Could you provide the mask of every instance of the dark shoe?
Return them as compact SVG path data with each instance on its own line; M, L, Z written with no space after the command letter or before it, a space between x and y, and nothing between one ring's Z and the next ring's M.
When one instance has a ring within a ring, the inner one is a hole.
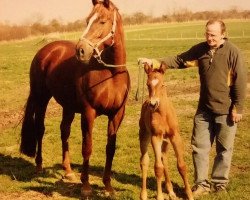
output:
M192 189L193 197L195 198L205 195L209 194L211 192L210 188L206 187L205 187L202 185L195 185Z
M215 185L214 188L214 192L217 193L227 193L226 186L224 185Z

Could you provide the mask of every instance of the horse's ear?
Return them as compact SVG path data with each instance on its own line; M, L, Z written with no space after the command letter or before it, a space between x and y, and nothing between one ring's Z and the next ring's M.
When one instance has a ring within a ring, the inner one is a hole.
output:
M92 4L95 6L98 2L98 0L92 0Z
M100 2L103 2L104 6L108 8L109 6L110 1L108 0L92 0L93 5L95 5Z
M107 8L109 8L110 1L108 0L104 0L104 6Z
M149 74L152 70L153 72L153 67L151 66L147 63L144 64L144 69L146 73L147 74Z
M166 70L168 67L164 62L161 62L161 64L159 70L160 73L164 74Z

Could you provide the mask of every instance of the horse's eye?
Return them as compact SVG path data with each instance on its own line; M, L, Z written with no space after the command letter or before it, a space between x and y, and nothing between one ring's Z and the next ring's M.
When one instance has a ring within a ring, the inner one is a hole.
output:
M100 24L105 24L107 22L105 21L100 21Z

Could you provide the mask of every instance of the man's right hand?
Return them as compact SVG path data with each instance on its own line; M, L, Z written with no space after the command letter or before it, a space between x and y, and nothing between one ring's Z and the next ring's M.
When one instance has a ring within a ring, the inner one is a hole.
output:
M155 59L141 58L136 59L138 60L138 64L141 65L141 64L145 66L146 65L153 67L155 69L160 68L161 64L161 62Z
M146 64L150 66L154 65L153 64L153 63L152 59L144 58L138 58L137 61L138 61L138 65L142 65L140 64L145 65L146 65Z

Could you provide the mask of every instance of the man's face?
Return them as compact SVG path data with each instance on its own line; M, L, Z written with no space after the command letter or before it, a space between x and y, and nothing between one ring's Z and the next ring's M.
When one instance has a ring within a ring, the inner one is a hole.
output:
M219 47L224 41L223 38L225 37L225 33L222 33L220 24L218 23L213 23L215 24L211 24L206 27L206 31L205 34L206 40L209 46L215 48Z

